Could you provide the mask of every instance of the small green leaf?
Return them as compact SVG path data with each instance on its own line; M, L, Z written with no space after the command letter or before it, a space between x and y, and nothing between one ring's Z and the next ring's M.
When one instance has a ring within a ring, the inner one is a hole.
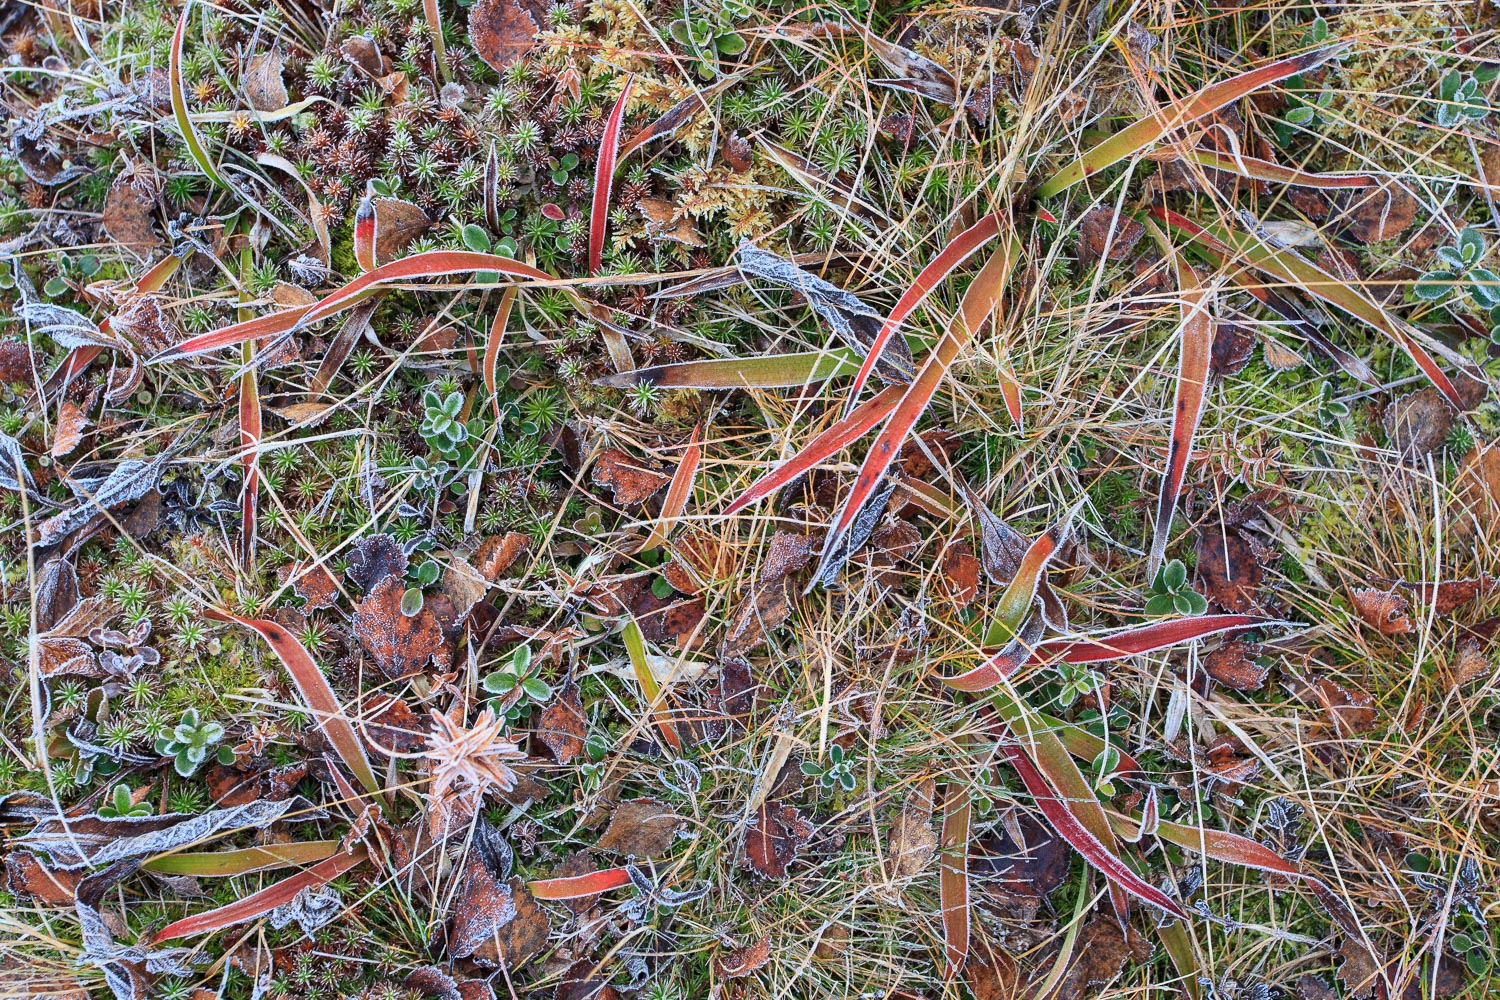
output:
M1164 569L1163 573L1164 591L1175 592L1181 589L1186 582L1187 574L1185 565L1179 560L1174 559L1169 562Z
M1476 976L1483 975L1489 967L1490 963L1489 957L1481 950L1468 951L1465 957L1465 962L1471 973Z
M1459 233L1456 246L1463 263L1471 265L1477 262L1482 256L1486 248L1486 244L1483 235L1475 227L1467 227Z
M480 226L473 224L467 224L462 228L461 235L464 245L471 251L482 253L490 252L491 246L489 236Z
M732 56L742 53L747 47L746 41L737 33L719 35L715 40L715 46L721 55Z
M1431 865L1430 861L1426 856L1415 852L1407 854L1405 861L1407 868L1413 872L1422 873L1428 873L1431 869Z
M552 690L548 684L536 677L528 677L521 682L522 690L535 702L544 702L551 697Z
M424 601L422 590L414 587L408 589L403 593L400 604L400 612L407 617L413 617L421 611Z
M1413 294L1419 299L1426 301L1437 301L1442 299L1450 293L1453 282L1457 281L1457 276L1452 272L1444 270L1438 270L1424 273L1413 286Z
M1144 610L1147 615L1158 616L1172 614L1174 606L1174 599L1172 594L1159 594L1152 597L1147 601Z
M235 763L236 757L233 748L226 745L219 747L216 755L219 763L225 766L230 766Z
M510 692L515 686L517 682L517 675L507 672L495 672L483 677L482 686L488 693L502 695Z
M663 577L658 576L653 581L651 587L652 594L659 599L666 599L672 596L675 591L672 585Z
M514 650L511 656L512 668L517 675L524 675L531 665L533 655L528 645L521 645Z
M44 284L43 291L49 297L55 298L60 296L67 292L69 288L68 282L60 276L51 278Z

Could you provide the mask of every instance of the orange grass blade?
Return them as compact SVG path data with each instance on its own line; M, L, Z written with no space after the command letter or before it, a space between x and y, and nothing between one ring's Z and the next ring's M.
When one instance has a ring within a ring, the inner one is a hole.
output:
M702 426L701 422L693 428L688 445L674 474L663 503L661 514L650 535L639 551L644 552L666 542L676 521L682 514L690 497L696 473L702 457L702 449L699 443Z
M618 153L620 132L628 99L633 85L634 77L629 75L607 121L602 139L596 166L595 183L592 201L589 246L589 262L590 274L596 274L601 270L614 170Z
M234 902L169 924L156 932L152 939L156 942L205 933L212 933L227 927L259 917L292 900L303 890L324 885L366 860L366 851L362 847L354 851L333 856L308 869Z
M255 631L265 639L282 662L330 743L367 791L378 798L380 786L367 758L364 748L326 679L303 645L279 624L266 620L245 618L220 609L204 608L203 615L211 620L242 625Z
M528 889L536 899L565 900L596 895L629 885L631 881L627 869L622 867L602 870L576 876L548 879L529 882Z
M1066 542L1071 533L1073 523L1084 501L1080 501L1028 546L1013 577L998 602L995 615L984 637L985 647L992 647L1007 643L1019 634L1026 619L1033 611L1033 604L1041 581L1052 558Z
M829 351L802 352L753 358L733 358L682 362L621 372L598 379L595 384L616 388L628 389L644 383L664 388L690 388L703 390L747 388L796 388L857 370L854 352L841 348Z
M1194 238L1206 235L1254 267L1299 288L1383 333L1402 348L1428 378L1461 413L1469 406L1426 348L1415 340L1400 322L1354 288L1301 257L1289 248L1276 249L1267 246L1254 236L1230 231L1212 225L1204 226L1161 206L1152 206L1150 212L1173 228Z
M874 339L850 390L850 401L856 400L887 344L900 325L948 275L999 233L1001 220L999 213L991 213L953 239L918 275L915 281L900 298ZM971 324L968 332L971 336L978 328ZM1004 268L1007 277L1009 268Z
M1171 107L1139 120L1092 147L1042 184L1035 195L1039 200L1051 197L1115 163L1144 149L1175 129L1207 116L1261 88L1314 68L1339 54L1346 47L1344 43L1337 43L1273 62L1206 87Z
M682 744L673 724L661 703L663 693L652 672L645 648L643 635L637 622L632 618L626 624L622 634L633 669L646 697L649 709L655 718L664 740L674 751L681 752Z
M496 372L500 347L503 341L504 334L517 294L517 289L512 285L504 290L486 343L481 369L484 384L493 404L495 418L499 419L501 415L497 393Z
M946 786L940 862L940 907L944 931L946 963L944 977L952 980L961 970L968 954L970 922L968 872L967 867L972 810L969 786L965 782L951 781Z
M1180 356L1173 408L1173 424L1165 471L1160 488L1152 543L1148 560L1147 576L1154 579L1169 540L1172 517L1181 488L1191 448L1207 398L1207 385L1214 335L1214 321L1208 310L1208 297L1201 285L1196 271L1176 253L1174 259L1181 299Z
M264 337L280 335L292 330L312 307L303 306L285 310L188 338L148 359L147 364L165 363L252 341Z
M1210 149L1199 148L1190 150L1183 154L1186 158L1209 168L1261 181L1325 189L1358 188L1376 186L1379 180L1372 175L1347 173L1320 173L1304 171L1248 156L1239 156Z
M881 422L900 402L905 386L893 384L884 388L849 414L828 427L788 460L765 474L741 494L724 512L724 516L730 516L780 489L831 456L843 450Z
M819 570L813 579L821 579L829 559L839 548L844 536L895 460L902 444L931 401L939 384L958 354L972 339L974 331L960 314L938 342L914 380L910 383L866 457L854 485L826 539ZM999 251L1009 263L991 274L991 279L1000 287L1014 265L1016 244L1010 241ZM871 351L868 363L880 353L877 348Z

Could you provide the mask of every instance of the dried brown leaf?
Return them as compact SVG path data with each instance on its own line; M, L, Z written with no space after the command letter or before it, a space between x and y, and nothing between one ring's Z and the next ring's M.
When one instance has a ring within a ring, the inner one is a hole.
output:
M53 444L50 453L55 458L66 456L81 442L84 433L90 423L86 413L78 404L66 399L60 406Z
M747 827L744 847L746 864L758 874L769 879L786 879L788 867L811 838L815 827L792 806L768 801L761 805L755 817Z
M610 487L618 504L629 506L642 503L666 486L671 481L669 476L644 466L627 453L619 449L608 449L601 454L592 471L592 481L598 485Z
M1427 386L1392 401L1386 408L1382 423L1402 462L1421 463L1426 457L1443 446L1452 428L1457 414L1453 407L1436 387Z
M163 242L154 230L152 217L155 203L148 189L121 177L113 182L106 197L101 223L111 239L139 254L145 254Z
M684 821L659 800L648 797L622 801L615 807L606 830L597 845L597 849L637 857L654 857L667 853L675 840L677 831Z
M336 580L325 566L315 563L298 561L284 566L278 572L283 583L290 581L293 592L304 601L304 609L309 611L333 606L340 595Z
M246 64L243 83L246 98L251 108L263 112L278 111L287 106L290 98L282 77L284 61L280 53L275 51L268 53L259 53L250 57Z
M526 55L534 45L539 24L518 0L479 0L470 9L468 21L470 39L474 50L484 62L494 69L503 72L506 68Z
M401 605L404 588L401 578L387 575L357 608L354 616L353 631L363 647L386 677L395 680L421 671L442 647L444 641L442 631L432 611L424 605L414 616L402 614Z
M1150 958L1152 951L1151 944L1132 926L1128 925L1123 929L1113 914L1099 913L1085 925L1075 944L1074 959L1058 984L1056 1000L1080 1000L1088 994L1089 987L1110 983L1121 973L1127 961L1144 962Z
M887 845L887 871L893 879L918 875L931 860L936 851L938 840L931 823L936 785L935 779L929 776L922 779L909 793L899 814L891 825Z
M578 685L569 679L542 712L537 732L540 739L548 748L559 764L566 765L583 752L586 738L586 726Z
M727 955L722 954L717 957L715 963L719 976L725 979L741 978L749 975L766 965L770 957L771 944L770 936L766 935L756 942L736 949Z
M719 657L723 659L745 655L762 644L770 632L783 623L791 614L791 585L785 578L772 583L758 586L749 600L743 602L734 617L726 628L719 649Z
M529 536L518 532L509 532L502 536L498 535L486 538L474 555L473 560L474 565L484 579L492 583L511 567L522 554L529 548L530 542Z
M1409 617L1410 606L1406 598L1392 591L1383 591L1376 588L1362 588L1351 591L1350 598L1355 611L1365 623L1382 634L1391 635L1410 632L1414 627Z
M1253 655L1258 649L1242 639L1232 639L1223 643L1204 658L1204 669L1213 680L1227 688L1238 691L1257 691L1264 685L1269 669L1253 661Z
M1249 537L1237 531L1228 529L1217 523L1210 523L1199 532L1196 543L1197 570L1202 580L1205 596L1212 602L1227 611L1241 613L1253 612L1260 607L1258 592L1264 581L1261 547Z

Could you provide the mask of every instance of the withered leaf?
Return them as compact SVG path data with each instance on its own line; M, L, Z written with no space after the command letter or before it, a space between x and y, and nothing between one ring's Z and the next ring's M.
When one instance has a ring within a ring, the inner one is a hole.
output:
M474 50L487 65L500 72L526 55L534 45L539 24L518 0L479 0L470 9L468 21L470 39Z
M366 196L361 201L356 213L356 238L360 252L367 255L363 263L369 266L380 266L400 258L411 244L431 227L432 221L423 209L414 203L401 199Z
M64 400L60 407L51 453L53 457L59 458L67 455L79 444L90 422L85 411L76 403L70 400Z
M937 847L937 838L931 824L934 797L936 786L935 779L929 776L922 779L906 796L902 809L891 825L887 845L888 861L887 868L892 878L910 877L919 874L933 857Z
M378 80L391 74L393 66L380 50L373 37L368 34L350 36L340 44L340 52L346 61L371 78Z
M755 681L751 664L743 658L734 657L723 660L718 691L720 710L726 718L745 723L756 706L760 685Z
M1215 324L1213 341L1211 350L1210 371L1213 376L1220 378L1240 373L1248 365L1252 357L1255 340L1252 334L1238 323L1220 321Z
M1273 338L1267 338L1263 343L1263 356L1267 365L1275 371L1287 371L1295 369L1303 365L1306 361L1301 354L1287 347Z
M1116 215L1112 207L1098 206L1085 213L1079 221L1079 238L1077 253L1079 262L1085 265L1091 265L1107 254L1107 260L1118 261L1127 258L1145 233L1143 225L1127 215Z
M1374 727L1378 714L1374 706L1374 697L1365 692L1352 690L1326 677L1318 677L1304 683L1305 690L1325 711L1341 735L1347 738L1368 731Z
M769 879L786 879L789 866L811 838L815 828L795 807L769 801L763 803L747 828L744 848L746 863L758 874Z
M484 596L488 582L477 569L456 552L449 552L439 587L440 594L448 597L452 602L454 620L461 622L478 601Z
M814 540L806 535L785 531L777 531L771 538L760 570L759 579L764 583L774 582L803 567L810 561L814 548Z
M519 532L509 532L502 536L496 535L485 539L475 553L473 559L474 566L487 581L493 583L516 562L519 557L529 548L530 542L529 536Z
M514 917L502 927L496 935L484 941L472 957L479 964L515 970L547 948L551 930L550 921L544 909L538 904L523 880L513 876L508 885L515 913Z
M375 750L388 756L399 753L411 753L426 745L431 728L430 716L418 716L402 698L388 694L374 694L362 710L360 729L368 745Z
M1418 212L1418 201L1402 184L1392 182L1380 187L1352 190L1345 198L1346 208L1341 217L1349 236L1363 243L1373 243L1396 238L1414 223Z
M669 852L683 820L662 803L652 797L621 801L615 808L606 831L597 844L597 849L637 857L653 857Z
M301 402L282 406L266 406L265 409L293 425L310 428L320 426L338 409L338 403Z
M620 994L608 981L595 962L587 959L581 959L570 966L563 974L553 994L552 1000L620 1000Z
M783 623L791 614L791 589L789 581L783 578L773 583L757 586L750 600L743 602L726 629L718 652L721 659L746 655L763 643L771 631Z
M1204 669L1212 679L1225 687L1238 691L1251 691L1258 690L1264 685L1269 669L1255 662L1252 655L1257 648L1241 639L1233 639L1222 643L1204 658Z
M1400 634L1412 631L1414 627L1408 615L1410 608L1407 599L1393 591L1383 591L1376 588L1361 588L1351 591L1350 598L1355 611L1367 625L1386 635Z
M1386 408L1382 422L1392 444L1403 462L1420 463L1429 455L1443 446L1454 424L1456 411L1436 387L1427 386L1392 401Z
M1258 591L1264 582L1261 547L1250 538L1238 531L1225 528L1216 522L1209 522L1198 534L1195 547L1197 566L1207 598L1227 611L1241 613L1253 611L1259 607Z
M1211 780L1234 788L1245 784L1252 780L1260 770L1260 761L1253 755L1248 753L1244 744L1231 734L1219 734L1207 749L1204 759L1205 768Z
M1337 976L1343 983L1348 996L1356 1000L1367 1000L1374 995L1380 973L1378 963L1363 943L1348 935L1344 935L1339 953L1341 961L1337 969Z
M425 606L412 616L402 614L401 605L404 587L400 577L386 576L355 611L353 630L365 650L389 679L398 679L421 671L443 644L443 633L433 613Z
M507 884L512 860L509 846L487 821L481 819L476 822L472 844L464 862L462 881L447 928L446 950L452 958L466 958L475 955L485 944L493 942L503 928L518 915L511 885Z
M42 677L69 675L99 677L100 673L94 651L87 643L77 638L54 636L38 636L32 639L37 648L38 670Z
M1057 1000L1082 1000L1090 987L1111 982L1119 975L1128 960L1143 962L1150 958L1152 947L1134 927L1129 925L1123 931L1114 914L1100 914L1095 916L1083 929L1075 945L1074 959L1058 984Z
M771 944L770 936L766 935L755 943L738 948L726 955L719 955L715 962L718 973L724 980L747 976L761 968L769 961Z
M619 449L607 449L599 457L592 471L592 481L598 485L611 487L617 503L628 506L644 502L668 484L670 477L644 466L627 453Z
M287 106L289 98L282 76L284 61L279 52L253 54L247 62L243 82L246 98L251 107L257 111L268 112L277 111Z
M551 752L559 764L568 764L584 750L586 735L586 725L578 685L569 679L542 712L538 729L538 736Z
M107 193L101 221L106 233L116 242L129 248L140 255L163 243L152 226L152 215L155 204L149 190L127 179L116 178Z
M638 203L638 208L645 221L645 228L648 238L659 241L667 240L693 247L701 247L707 245L698 232L690 215L684 210L666 200L644 196Z
M82 877L81 872L52 868L30 851L13 851L5 857L5 867L9 892L22 899L34 899L48 906L71 906L75 903L77 886Z
M1437 615L1447 615L1493 589L1496 582L1495 578L1486 575L1477 578L1443 581L1436 583L1399 583L1401 589L1411 592L1422 605L1431 606Z
M1295 986L1299 1000L1338 1000L1338 995L1327 981L1311 974L1304 974L1297 979Z
M976 598L979 588L980 561L974 556L967 541L961 541L951 546L945 551L941 565L944 589L947 595L959 609L967 607Z
M991 834L977 841L969 869L978 886L988 893L1008 902L1027 902L1043 899L1060 886L1067 875L1071 859L1071 849L1051 828L1030 813L1021 813L1001 825Z
M727 577L733 568L733 552L716 537L700 531L688 531L670 545L672 557L661 569L663 577L678 591L687 594L696 594L709 584Z
M44 565L36 584L36 626L38 631L45 634L65 620L79 605L80 600L77 573L69 557L55 556Z
M1455 519L1455 525L1468 533L1500 517L1500 443L1477 446L1464 457L1455 485L1455 492L1461 499L1461 511Z
M215 764L204 771L204 781L208 785L211 800L221 808L244 805L258 800L281 801L294 794L296 785L306 777L310 766L304 761L277 768L227 766Z
M407 569L408 559L404 551L391 535L382 533L370 535L360 540L348 557L347 575L360 589L363 595L367 595L387 576L401 576Z
M289 581L294 594L303 600L305 610L314 610L333 606L339 595L337 583L326 566L308 562L298 561L283 567L279 572L283 582Z
M964 965L963 973L975 1000L1018 1000L1022 996L1020 971L1014 958L995 944L976 927L970 937L967 960Z

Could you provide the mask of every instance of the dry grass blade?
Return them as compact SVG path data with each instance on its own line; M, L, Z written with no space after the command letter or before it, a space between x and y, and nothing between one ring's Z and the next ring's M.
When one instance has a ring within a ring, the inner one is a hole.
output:
M527 887L536 899L567 900L601 894L631 884L631 879L627 868L617 867L575 876L554 878L529 882Z
M633 77L627 77L620 94L607 120L599 151L595 174L590 220L589 243L589 262L590 274L598 274L602 267L602 259L614 173L619 145L620 132L626 107L633 84Z
M967 957L970 932L970 913L968 871L968 858L972 810L970 790L966 782L950 781L946 787L940 859L940 908L944 932L945 954L945 978L952 979L961 971Z
M500 403L497 393L496 371L500 348L503 342L505 329L514 305L518 292L514 286L504 289L486 343L482 361L481 372L485 387L490 396L497 420L500 416Z
M674 473L663 503L661 514L649 536L638 551L645 552L665 543L669 538L673 527L686 508L702 456L702 448L699 442L702 429L701 423L694 426L688 445Z
M730 516L780 489L858 440L885 419L901 400L905 387L891 384L827 428L785 462L769 471L737 497L724 512L724 516Z
M239 624L255 631L265 639L282 662L330 743L366 790L379 801L381 787L371 767L362 743L327 680L304 646L279 624L267 620L246 618L219 609L205 608L204 616L216 621Z
M1042 184L1035 193L1038 199L1051 197L1109 166L1146 148L1175 129L1205 117L1261 88L1315 68L1344 51L1345 44L1333 44L1292 57L1281 59L1204 88L1168 109L1139 120L1092 147Z
M687 388L704 390L750 388L796 388L857 370L854 353L845 347L828 351L802 352L751 358L737 358L681 362L613 374L596 380L597 385L626 389L645 384L665 388Z
M1174 252L1173 259L1181 299L1180 342L1179 364L1172 411L1173 421L1166 466L1159 493L1153 536L1147 567L1147 577L1154 577L1161 564L1170 536L1171 523L1194 440L1204 407L1216 324L1208 309L1210 295L1202 288L1197 271Z
M328 858L306 870L224 906L170 923L158 931L151 939L156 942L212 932L265 915L277 907L290 902L302 891L324 885L368 859L366 851L362 848Z
M1322 189L1338 189L1372 187L1379 184L1379 179L1369 174L1346 173L1321 173L1304 171L1253 157L1222 152L1205 148L1196 148L1181 154L1186 159L1212 169L1261 181Z

